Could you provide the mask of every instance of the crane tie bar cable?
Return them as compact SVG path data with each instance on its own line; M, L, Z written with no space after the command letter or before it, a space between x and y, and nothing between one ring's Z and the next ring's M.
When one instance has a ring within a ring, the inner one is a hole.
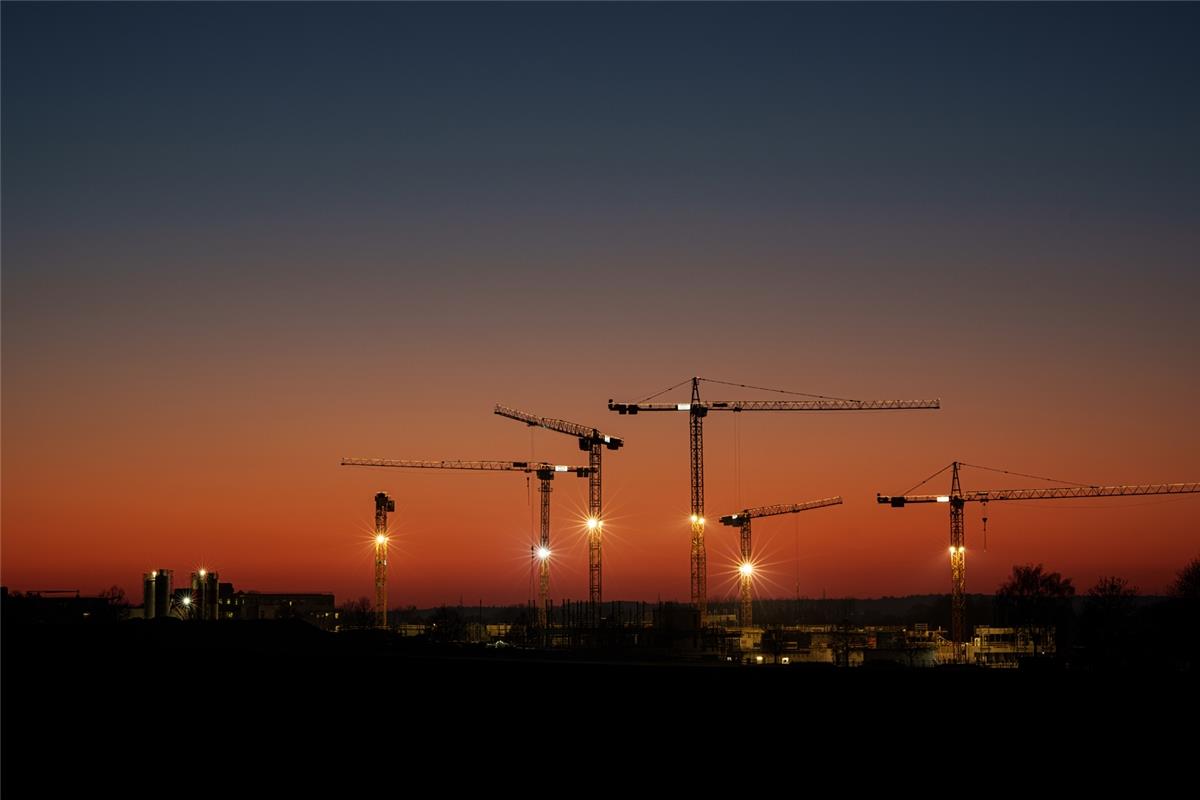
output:
M846 402L862 402L860 401L847 398L800 392L751 385L701 377L699 380L710 383L720 384L739 388L743 388L780 393L781 394L800 396L818 399L836 400Z
M677 388L691 381L691 377L674 385L647 396L636 401L635 402L639 403L648 401Z
M908 495L945 471L953 465L949 464L944 467L908 490L900 494Z
M1061 483L1090 488L1096 488L1099 484L1091 483L1082 483L1060 479L1034 475L1002 469L971 464L964 462L958 462L963 466L981 469L1000 473L1046 481L1053 483Z

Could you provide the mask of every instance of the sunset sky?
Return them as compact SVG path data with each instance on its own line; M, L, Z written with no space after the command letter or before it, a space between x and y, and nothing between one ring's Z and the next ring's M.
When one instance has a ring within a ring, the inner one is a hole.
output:
M627 439L605 462L605 599L688 599L688 440L686 414L615 415L606 400L636 400L693 375L849 398L942 398L940 412L709 415L706 425L708 515L841 494L846 504L755 524L764 596L875 596L949 591L946 507L883 508L875 493L901 493L954 459L1086 483L1200 481L1200 102L1200 5L751 5L3 4L2 12L3 409L1 581L12 589L138 589L143 570L211 568L243 590L336 592L339 601L371 593L373 493L384 489L397 500L389 592L392 605L525 602L530 592L531 495L524 476L341 468L340 457L587 460L572 439L493 416L495 402L597 426ZM1200 496L991 504L986 552L977 507L967 507L967 591L992 592L1015 563L1041 562L1085 587L1111 573L1158 593L1200 549ZM583 523L586 481L555 480L553 598L587 598ZM709 598L734 594L735 529L709 525ZM964 489L1040 486L1036 481L967 469ZM764 393L705 384L706 399L762 398Z

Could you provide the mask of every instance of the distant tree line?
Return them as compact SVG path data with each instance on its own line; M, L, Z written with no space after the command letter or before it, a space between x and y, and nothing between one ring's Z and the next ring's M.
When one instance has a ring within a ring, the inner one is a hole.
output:
M1042 564L1016 566L995 596L994 615L997 624L1020 628L1038 647L1039 639L1053 630L1057 643L1054 660L1067 667L1091 670L1162 668L1190 670L1200 665L1197 630L1200 619L1200 556L1180 570L1166 598L1142 599L1138 589L1120 576L1101 576L1078 601L1072 580L1046 570Z

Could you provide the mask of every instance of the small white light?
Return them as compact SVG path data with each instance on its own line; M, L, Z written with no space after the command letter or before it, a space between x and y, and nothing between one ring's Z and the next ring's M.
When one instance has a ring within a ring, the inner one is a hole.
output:
M190 606L192 601L190 596L184 596L181 600L182 605L186 606Z
M692 514L690 518L690 520L693 524L698 522L699 518L696 514Z
M203 568L202 567L199 571L199 577L202 578L206 577L207 573L207 570Z
M605 435L602 440L606 443L610 443L611 441L611 437L607 435Z
M569 466L559 465L555 465L555 472L566 472L569 470Z
M381 533L375 537L375 544L380 545L387 543L387 536Z
M691 407L690 403L681 403L677 405L677 410L682 411L690 411L690 407Z
M749 562L743 562L739 567L739 571L742 576L749 577L754 573L754 569L753 565Z
M956 549L952 544L949 548L949 552L952 556L956 551Z
M935 500L939 503L948 503L950 500L949 496L938 496Z
M586 523L588 530L594 530L600 527L600 520L595 517L589 517Z
M548 559L551 553L549 549L543 546L537 549L536 553L539 559L544 561L544 560Z

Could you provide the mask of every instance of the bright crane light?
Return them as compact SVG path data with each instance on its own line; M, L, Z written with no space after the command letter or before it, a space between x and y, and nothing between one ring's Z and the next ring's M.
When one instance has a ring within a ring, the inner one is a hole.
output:
M589 530L594 530L600 527L600 520L595 517L589 517L586 522L586 525Z
M741 575L748 577L752 575L754 571L753 565L749 562L743 562L739 567L739 571Z
M199 577L203 579L204 578L205 578L207 574L207 570L203 568L199 568Z
M381 533L376 535L375 540L376 545L382 545L387 543L387 536Z
M551 551L546 547L542 546L542 547L537 548L536 553L537 557L541 560L545 560L549 558Z
M186 607L191 605L192 601L192 597L186 595L181 598L181 604Z

